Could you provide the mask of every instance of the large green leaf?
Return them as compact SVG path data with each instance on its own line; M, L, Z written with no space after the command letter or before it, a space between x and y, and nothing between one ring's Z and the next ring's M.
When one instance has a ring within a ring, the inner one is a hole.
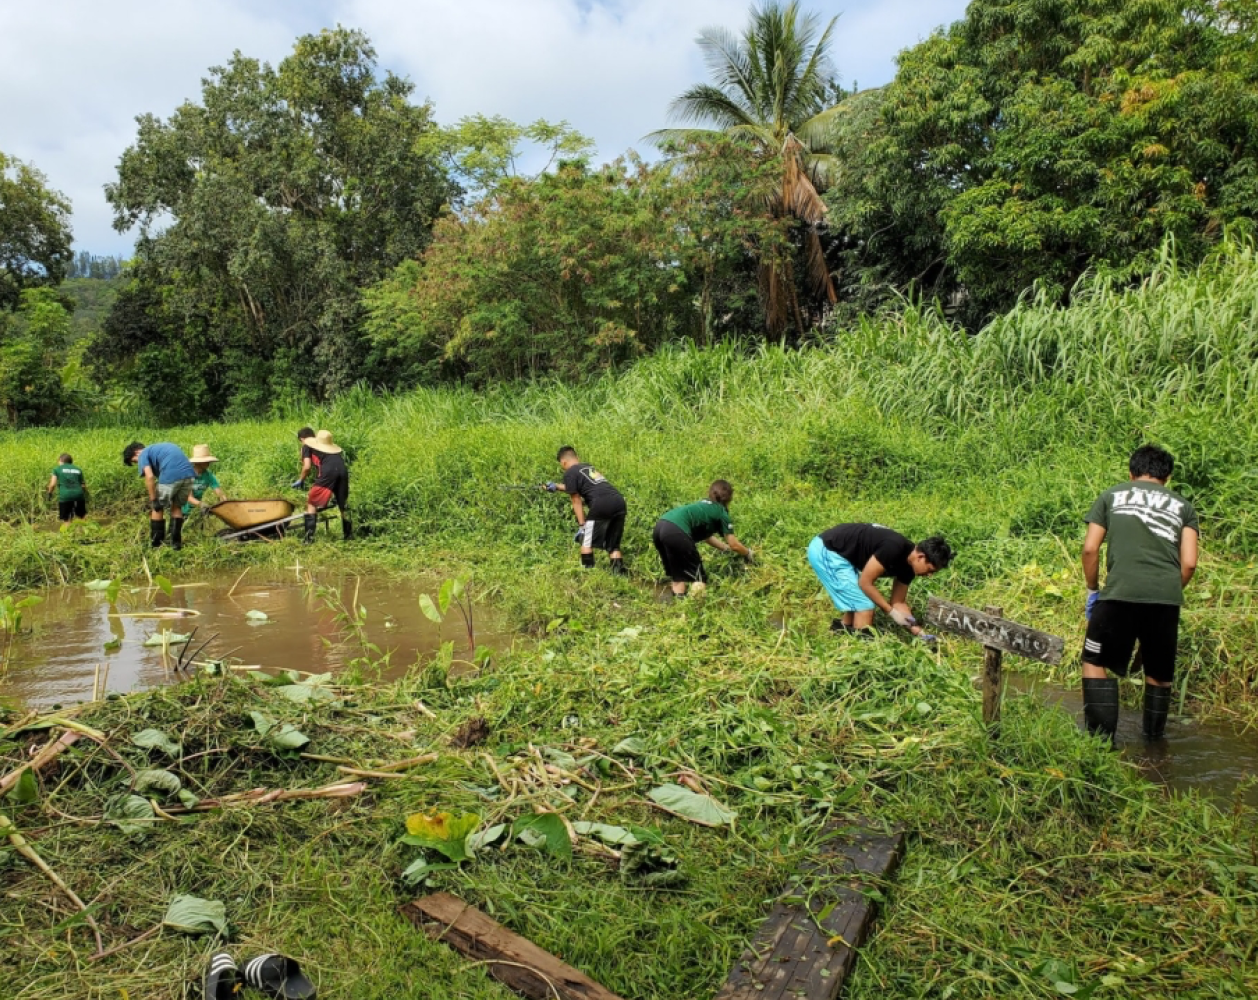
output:
M149 749L158 749L172 757L177 757L181 752L181 745L171 740L169 736L160 730L150 728L135 734L132 738L132 743L139 747Z
M170 580L166 577L162 575L155 575L152 582L168 597L173 596L173 586Z
M543 846L548 853L558 857L572 857L572 844L562 818L557 813L539 813L518 818L513 825L513 834L531 846Z
M118 827L121 831L129 836L145 835L151 827L155 814L151 804L148 800L138 795L121 794L110 798L105 804L104 818Z
M26 805L35 803L38 799L38 784L33 770L27 768L20 776L18 782L8 791L8 798L19 805Z
M276 692L289 700L299 704L315 704L335 702L337 700L335 695L325 687L306 683L277 686Z
M595 837L609 845L623 847L637 845L642 841L627 829L622 827L592 822L578 821L573 823L573 828L578 835Z
M271 618L264 612L256 609L247 611L245 616L248 621L258 623L269 622Z
M189 635L166 630L161 630L149 636L142 644L146 647L153 647L172 646L186 644L189 640Z
M648 797L665 811L698 824L713 827L732 825L736 813L707 795L699 794L674 784L665 784L648 792Z
M282 723L262 713L254 711L249 713L256 730L273 748L284 751L294 751L309 743L309 738L288 723Z
M225 907L221 901L204 899L188 895L177 895L171 902L163 919L164 925L185 933L194 935L210 933L226 935L228 930Z
M407 836L402 838L403 843L436 850L452 862L461 862L469 857L467 842L470 834L480 825L481 816L469 813L458 815L443 811L434 813L409 815L406 820Z
M450 606L454 582L452 578L444 581L441 585L438 592L437 605L442 615L446 614Z
M104 579L95 579L85 583L84 588L90 591L107 591L112 584L112 580Z
M443 619L442 614L434 604L430 596L422 592L418 598L419 606L422 612L427 618L435 623L440 624Z
M137 773L134 790L137 795L147 795L156 791L166 798L178 795L182 787L182 783L178 776L167 770L161 769L144 769Z

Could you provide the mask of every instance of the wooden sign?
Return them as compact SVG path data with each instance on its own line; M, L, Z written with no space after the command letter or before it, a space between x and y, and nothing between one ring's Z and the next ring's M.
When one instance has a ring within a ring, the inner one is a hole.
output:
M985 646L1049 664L1057 664L1062 660L1064 639L1013 622L991 613L976 610L931 597L928 604L927 619L942 630L968 638Z

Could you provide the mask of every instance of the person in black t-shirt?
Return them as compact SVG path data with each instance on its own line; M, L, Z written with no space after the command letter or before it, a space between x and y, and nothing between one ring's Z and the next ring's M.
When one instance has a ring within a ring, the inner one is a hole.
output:
M317 524L318 513L334 502L340 511L344 541L352 540L352 525L348 508L349 482L348 468L341 448L335 444L331 432L322 429L315 434L302 440L304 454L309 449L313 467L317 473L316 481L309 491L304 522L304 540L308 545L314 541Z
M299 478L290 485L292 489L305 489L308 476L313 468L317 476L320 457L318 452L305 443L308 439L315 438L315 430L308 426L303 426L297 433L297 439L300 445L300 458L301 464Z
M954 554L943 537L936 536L915 544L904 536L884 526L867 523L849 523L837 526L818 535L810 543L807 554L810 564L842 615L832 623L832 630L869 638L875 609L880 608L900 626L908 629L916 636L931 639L916 622L907 601L908 586L919 576L928 576L948 566ZM876 581L884 576L894 578L890 601L877 588Z
M621 545L626 515L626 504L623 496L604 476L589 464L582 462L572 446L564 446L558 452L557 459L563 471L562 483L547 482L543 487L550 492L564 492L569 495L579 528L577 539L581 545L581 564L588 570L594 566L594 548L609 552L611 569L614 575L625 575Z

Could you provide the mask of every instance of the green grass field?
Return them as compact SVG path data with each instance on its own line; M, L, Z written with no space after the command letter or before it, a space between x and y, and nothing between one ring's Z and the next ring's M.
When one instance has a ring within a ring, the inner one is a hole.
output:
M378 782L360 799L213 812L189 823L158 822L140 839L91 822L126 782L110 756L78 749L32 804L2 806L51 866L91 905L110 947L153 927L176 891L226 901L237 953L280 949L306 958L329 997L500 997L508 994L398 920L394 907L414 893L398 877L421 851L399 843L406 814L434 809L477 813L486 827L554 807L576 818L651 830L680 873L662 885L625 870L586 837L569 860L516 843L430 875L428 884L461 894L627 998L709 997L828 817L873 815L910 831L910 851L847 993L852 997L1248 997L1258 991L1258 850L1253 812L1166 794L1034 699L1011 698L998 741L986 734L971 681L979 651L949 642L938 657L893 635L854 649L827 634L830 611L803 557L813 533L845 520L877 520L917 537L942 531L959 553L953 567L911 594L1002 605L1008 616L1068 638L1061 678L1075 684L1084 592L1077 564L1082 515L1097 492L1125 477L1126 453L1147 439L1167 446L1181 462L1174 481L1201 509L1205 561L1188 599L1180 653L1186 696L1198 711L1254 721L1258 448L1258 260L1239 248L1199 272L1164 271L1135 292L1096 286L1065 312L1032 301L973 339L917 309L846 332L826 349L669 351L588 386L421 391L391 399L352 394L324 413L248 424L44 431L0 435L0 581L9 589L142 574L143 490L118 455L130 438L211 444L232 496L284 495L296 469L296 427L327 426L353 450L352 503L369 536L350 545L222 547L208 538L150 563L177 581L209 569L288 564L298 552L317 578L341 572L471 574L478 601L493 603L523 639L478 676L451 679L441 664L417 664L403 682L342 689L343 705L296 705L261 685L210 679L88 708L82 713L135 768L146 762L129 737L149 726L181 733L183 763L170 764L200 797L257 787L314 787L336 779L335 764L276 756L248 725L250 710L294 723L317 753L373 765L431 750L441 756L415 780ZM11 852L0 852L0 997L181 997L213 948L169 932L91 964L92 936L43 877ZM649 527L667 506L698 498L718 475L735 483L734 525L759 556L748 570L713 555L714 585L703 601L659 606ZM629 580L579 571L565 499L498 488L556 477L554 449L572 442L627 494ZM84 466L101 526L85 538L31 527L54 516L39 495L60 450ZM647 805L645 792L687 770L738 814L732 829L710 830L670 818ZM549 762L594 755L575 794L539 785L531 746ZM489 723L487 741L462 750L449 737L474 716ZM6 771L28 738L0 735ZM632 755L613 749L628 737L643 743Z

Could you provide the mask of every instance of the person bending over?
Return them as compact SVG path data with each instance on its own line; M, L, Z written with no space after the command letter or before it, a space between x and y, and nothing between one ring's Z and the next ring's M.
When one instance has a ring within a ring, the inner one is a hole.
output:
M59 518L60 522L69 522L75 518L84 519L86 515L87 488L82 470L74 464L70 454L62 453L59 457L57 466L53 469L47 485L47 492L50 497L55 490L58 498Z
M1199 521L1192 503L1166 487L1175 463L1170 453L1150 445L1135 450L1129 461L1129 481L1102 492L1085 517L1088 526L1081 555L1088 595L1084 613L1088 621L1082 658L1082 681L1085 721L1088 732L1114 739L1119 715L1118 679L1108 674L1128 675L1136 642L1140 644L1144 670L1143 735L1152 741L1164 737L1176 659L1179 620L1184 588L1194 575L1198 558ZM1098 581L1101 545L1106 546L1106 575L1103 589Z
M136 441L124 447L122 455L124 466L137 466L144 481L149 498L150 514L150 541L153 548L161 547L166 537L165 510L171 510L170 547L178 551L182 548L183 508L192 492L195 471L190 461L178 446L171 443L160 443L150 446Z
M892 529L873 523L845 523L814 536L807 550L808 561L842 616L832 622L831 630L866 638L873 637L872 625L875 609L881 609L899 625L917 636L931 639L916 622L907 601L909 587L918 576L928 576L946 568L953 559L953 551L942 536L934 536L916 544ZM883 596L876 584L883 576L894 579L889 600Z
M304 519L304 543L314 543L318 514L334 501L340 510L344 541L352 539L352 525L348 508L349 482L348 468L341 448L335 444L331 432L321 429L314 435L303 440L303 454L306 447L311 451L313 465L317 472L317 478L308 493L306 512Z
M615 575L625 575L621 546L627 509L624 497L604 476L589 464L582 462L572 446L564 446L557 452L557 459L563 471L562 483L547 482L543 487L550 492L564 492L569 495L578 526L577 539L581 545L581 564L587 570L594 566L594 549L601 549L609 554L611 571Z
M195 474L191 495L183 506L183 514L185 518L189 517L195 508L202 508L206 506L203 498L211 491L221 503L228 498L210 467L219 460L212 455L209 445L199 444L194 446L191 460Z
M653 531L653 541L671 585L672 593L678 597L684 596L689 586L691 594L698 594L706 588L706 575L696 542L703 541L723 552L736 552L748 561L753 559L753 552L740 542L734 534L728 508L732 500L733 488L726 480L716 480L710 486L707 499L671 509L658 520Z

